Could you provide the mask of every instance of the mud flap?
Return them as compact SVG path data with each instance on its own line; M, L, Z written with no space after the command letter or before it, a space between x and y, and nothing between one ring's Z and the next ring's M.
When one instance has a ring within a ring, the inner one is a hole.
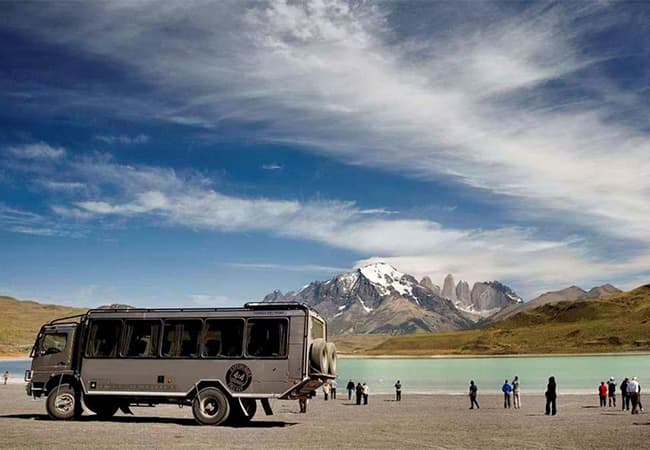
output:
M264 398L260 400L260 401L265 413L267 416L272 415L273 415L273 412L271 407L270 402L268 398Z
M126 415L133 415L133 413L129 406L130 405L120 405L119 408L120 411Z
M316 378L308 378L300 383L295 385L288 391L283 394L279 399L291 399L306 398L311 397L312 393L316 390L323 385L323 380Z

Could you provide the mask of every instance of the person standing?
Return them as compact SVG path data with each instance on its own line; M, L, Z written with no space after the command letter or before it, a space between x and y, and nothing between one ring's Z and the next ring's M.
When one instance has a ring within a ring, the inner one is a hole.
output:
M322 385L322 389L325 401L328 401L329 397L330 390L330 386L328 381L327 381Z
M555 377L551 376L548 381L547 388L545 393L546 401L545 415L550 415L548 414L556 415L557 411L557 387Z
M369 389L366 383L363 383L362 390L364 406L368 404L368 402Z
M4 385L6 385L8 381L9 377L9 375L8 371L5 371L3 375Z
M363 389L363 387L359 381L356 386L356 403L357 405L361 405L361 401Z
M627 386L629 382L629 378L626 377L621 383L620 387L622 400L621 402L622 404L622 410L624 411L629 410L630 399L629 398L627 392Z
M502 387L502 391L504 394L504 408L510 408L511 406L511 398L512 386L509 384L507 379L506 379L503 386Z
M331 399L334 400L336 399L336 394L337 384L336 379L334 379L330 381L330 387Z
M644 410L641 401L641 386L639 382L638 387L638 404L640 412L643 412Z
M299 400L300 413L306 413L307 411L308 398L306 397L300 397Z
M355 390L355 385L353 381L351 380L348 381L346 388L348 392L348 400L351 400L352 398L353 391Z
M477 401L477 386L473 380L470 381L469 391L470 405L470 409L474 409L475 404L477 409L480 409L479 405Z
M638 414L638 404L639 384L636 377L634 377L627 383L627 393L631 403L632 407L631 414Z
M617 386L614 377L610 377L609 381L608 382L608 391L609 407L616 407L616 390Z
M606 407L607 405L607 401L608 387L606 386L604 381L601 381L601 383L598 387L598 391L600 403L600 407Z
M512 383L513 399L513 405L515 409L520 409L521 405L520 404L520 383L518 377L519 376L515 376Z
M394 386L395 387L396 397L396 401L401 401L401 383L398 379Z

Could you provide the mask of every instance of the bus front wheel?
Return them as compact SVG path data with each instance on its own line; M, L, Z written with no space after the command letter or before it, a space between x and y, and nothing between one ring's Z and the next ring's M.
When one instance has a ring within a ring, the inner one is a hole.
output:
M80 399L76 393L74 387L68 384L61 384L49 392L46 402L46 408L49 418L61 420L69 420L79 416L81 411Z
M112 417L117 411L119 407L117 404L111 402L111 400L93 399L85 396L84 401L89 410L95 413L99 419L108 419Z
M218 425L224 422L228 419L230 412L230 405L227 397L222 391L216 388L209 387L201 390L194 399L192 405L192 409L195 420L199 423L205 425Z

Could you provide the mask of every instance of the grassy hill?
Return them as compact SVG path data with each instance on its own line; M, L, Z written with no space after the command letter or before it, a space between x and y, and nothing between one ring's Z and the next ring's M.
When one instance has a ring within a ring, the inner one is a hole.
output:
M380 342L377 336L342 337L334 340L341 343L339 352L373 355L409 355L414 356L437 355L477 355L564 353L588 353L634 351L650 351L650 284L631 291L591 301L550 303L521 313L481 329L452 332L391 337L385 336Z
M42 324L56 318L82 313L86 311L85 309L42 304L31 301L20 301L10 297L0 296L0 356L26 356L34 342L35 337Z

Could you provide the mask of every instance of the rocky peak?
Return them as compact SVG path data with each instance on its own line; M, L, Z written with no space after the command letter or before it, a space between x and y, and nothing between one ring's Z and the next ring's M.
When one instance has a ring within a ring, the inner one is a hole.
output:
M437 285L433 283L430 277L426 276L421 279L420 284L421 285L426 288L433 292L433 293L437 295L441 295L441 288Z
M456 286L454 280L453 274L448 274L444 280L441 296L455 302L457 301L456 290Z
M471 293L469 285L467 281L460 280L456 286L456 295L458 303L462 306L467 307L471 305Z

